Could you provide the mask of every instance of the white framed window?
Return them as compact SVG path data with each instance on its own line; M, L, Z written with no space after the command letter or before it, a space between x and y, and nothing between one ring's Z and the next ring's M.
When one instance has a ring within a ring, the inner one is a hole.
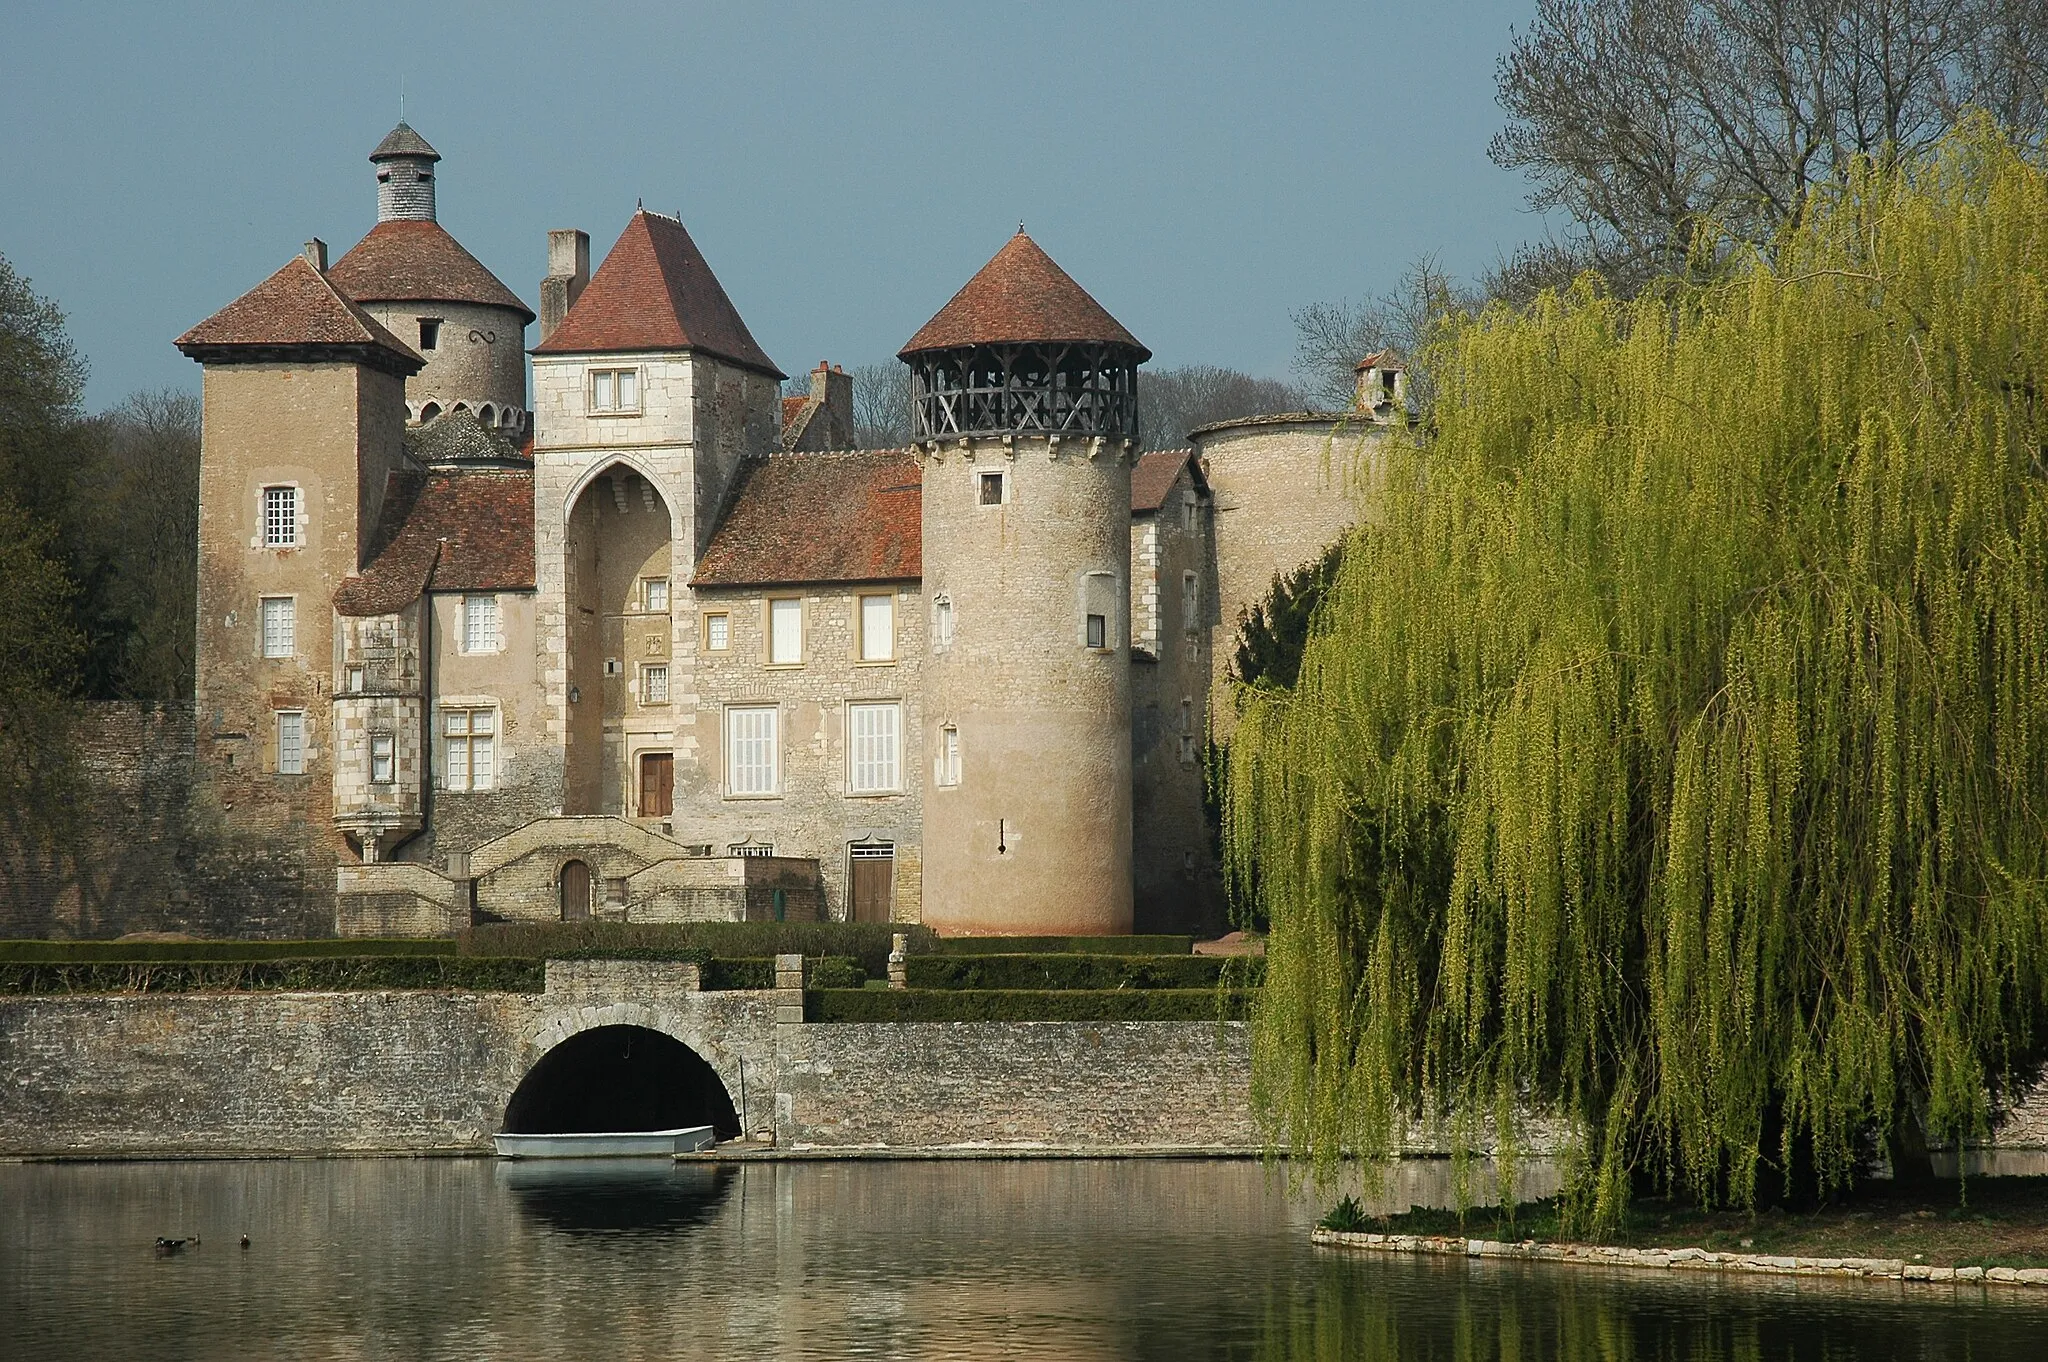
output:
M802 601L797 598L773 598L768 603L769 664L779 666L801 665L803 659L803 638Z
M1191 633L1198 630L1200 621L1200 586L1198 574L1193 571L1184 571L1182 575L1182 585L1181 604L1184 630Z
M289 658L296 654L295 599L291 597L263 597L260 602L261 644L262 656L266 658Z
M933 607L932 640L934 650L943 650L951 646L954 634L955 609L953 599L947 595L940 595L934 598Z
M497 716L495 708L451 708L443 711L444 756L443 788L454 791L480 791L495 788L495 743Z
M362 664L351 664L344 669L344 692L352 694L360 693L365 689L366 671Z
M590 409L594 412L613 414L638 412L641 408L637 368L605 368L590 370Z
M268 486L262 490L262 545L267 548L287 548L299 545L299 489L295 486Z
M727 791L730 796L755 797L776 795L779 790L778 712L774 706L730 707L726 712L726 749Z
M670 578L665 577L650 577L641 579L642 608L648 613L668 613L670 609Z
M306 751L306 737L305 714L301 711L278 711L275 716L276 736L277 772L283 775L299 775L305 773Z
M900 789L899 758L900 706L894 702L850 703L847 708L850 790L856 794L894 793Z
M730 615L725 612L711 612L704 615L704 646L707 651L720 652L728 650L730 645Z
M462 652L467 653L492 653L500 650L501 644L499 602L495 595L464 595L461 602L462 624Z
M391 784L395 782L395 735L388 733L372 733L370 737L370 781L374 784Z
M957 726L947 725L940 728L938 747L935 762L935 783L940 786L956 786L960 784L961 776L959 734Z
M666 664L652 664L641 667L641 704L646 705L668 704L670 700L670 682L669 669Z
M887 594L861 595L858 600L859 634L859 655L862 662L885 662L894 660L894 596Z

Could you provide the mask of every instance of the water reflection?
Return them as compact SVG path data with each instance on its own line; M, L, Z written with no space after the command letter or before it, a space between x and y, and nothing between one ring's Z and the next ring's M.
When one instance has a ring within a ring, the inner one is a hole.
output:
M732 1165L681 1164L665 1159L543 1160L500 1164L494 1172L497 1184L511 1193L518 1207L531 1223L569 1234L620 1235L654 1235L672 1233L713 1220L739 1174Z
M1514 1359L1518 1362L1825 1362L1851 1356L1983 1361L2038 1356L2048 1302L2015 1293L1907 1293L1898 1285L1635 1273L1468 1260L1349 1257L1311 1249L1305 1235L1320 1203L1295 1200L1260 1166L1227 1162L950 1162L596 1166L377 1160L0 1166L0 1355L9 1358L584 1358L596 1356L1168 1359ZM1446 1164L1404 1168L1393 1199L1438 1199L1450 1189ZM154 1238L198 1233L201 1246L159 1259Z

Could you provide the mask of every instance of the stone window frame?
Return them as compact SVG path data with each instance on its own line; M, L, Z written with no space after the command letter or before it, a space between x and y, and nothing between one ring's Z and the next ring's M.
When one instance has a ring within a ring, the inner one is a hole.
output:
M595 418L639 417L644 411L645 386L643 366L632 364L594 365L586 369L583 387L587 413ZM632 405L626 405L617 398L618 378L622 375L631 375L634 391ZM613 393L613 406L601 406L599 402L600 376L608 380Z
M673 601L672 577L666 574L645 576L638 578L640 613L658 615L671 613ZM658 608L654 603L657 589L662 603Z
M264 660L291 660L298 656L296 621L296 609L297 597L295 593L281 593L259 596L256 624L257 655ZM274 652L270 651L269 608L274 603L283 606L290 637L282 651Z
M732 801L754 801L783 798L783 793L780 730L780 705L776 703L756 703L729 703L723 707L721 718L721 781L723 798ZM764 790L739 792L734 789L734 717L741 713L765 713L771 716L769 736L770 749L768 765L771 788Z
M642 707L667 706L672 704L672 685L673 677L669 662L665 661L642 663L639 668L638 683L638 702ZM661 673L661 696L657 699L652 696L652 678L654 673Z
M764 667L777 670L792 670L805 666L810 611L807 597L797 592L777 592L762 597L762 658ZM775 661L775 626L776 604L794 602L796 606L796 661Z
M1200 575L1194 570L1183 570L1181 577L1181 606L1183 629L1186 634L1193 635L1199 632L1201 617Z
M728 609L708 609L702 612L700 619L700 643L705 652L727 653L731 651L733 612ZM714 643L712 637L712 619L718 619L724 622L724 642Z
M893 666L898 662L897 639L898 593L893 590L883 591L856 591L853 600L854 663L860 666ZM874 657L868 656L868 632L867 603L873 600L886 601L888 609L887 655Z
M1116 596L1120 585L1118 574L1111 570L1084 570L1076 579L1077 598L1077 644L1089 652L1105 655L1116 654L1121 643L1117 628ZM1101 641L1091 637L1093 622L1101 619Z
M948 651L953 644L958 618L957 605L951 593L936 593L932 598L931 649L935 653Z
M961 757L958 724L947 723L940 726L934 759L934 785L939 788L952 789L961 785Z
M884 798L904 794L904 704L901 697L863 697L844 701L843 723L845 758L845 791L848 798ZM891 752L888 762L894 781L886 786L861 787L857 782L859 764L856 753L855 710L891 711L894 716L890 729Z
M445 319L437 316L417 316L416 320L419 328L419 351L424 352L438 350L438 340Z
M301 485L295 481L265 483L258 488L256 500L256 533L252 539L251 547L273 551L295 550L304 547L307 541L308 500ZM290 510L289 519L292 538L285 540L272 538L273 520L271 509L271 493L290 493Z
M1000 509L1010 504L1012 499L1012 482L1008 468L982 468L976 467L973 485L977 509ZM986 479L994 478L999 481L999 495L995 501L987 500L985 494L987 484Z

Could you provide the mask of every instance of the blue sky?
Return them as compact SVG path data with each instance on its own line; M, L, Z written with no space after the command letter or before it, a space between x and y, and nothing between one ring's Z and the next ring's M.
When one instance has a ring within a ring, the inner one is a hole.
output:
M1484 154L1502 118L1493 98L1493 64L1531 2L1435 4L639 4L97 4L15 0L0 56L0 253L62 307L92 368L89 405L102 408L141 386L197 386L197 368L170 347L175 335L256 283L316 234L339 255L375 221L370 150L396 120L402 89L407 119L441 151L440 220L532 306L550 228L583 227L601 257L636 204L681 214L759 341L784 370L886 359L1023 221L1036 239L1167 364L1214 363L1285 378L1298 306L1383 291L1423 251L1467 277L1543 227L1523 206L1523 183Z

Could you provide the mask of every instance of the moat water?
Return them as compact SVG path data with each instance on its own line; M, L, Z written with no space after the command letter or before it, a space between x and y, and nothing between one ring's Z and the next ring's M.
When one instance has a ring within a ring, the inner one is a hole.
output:
M827 1358L1286 1359L1513 1359L1517 1362L1807 1362L1875 1358L1984 1362L2048 1356L2048 1302L2018 1291L1993 1292L1337 1254L1308 1245L1314 1211L1254 1164L1227 1162L933 1162L574 1167L463 1161L352 1161L0 1165L0 1359L434 1359ZM1439 1202L1450 1190L1444 1164L1404 1169L1396 1198ZM197 1235L199 1244L159 1257L155 1238Z

